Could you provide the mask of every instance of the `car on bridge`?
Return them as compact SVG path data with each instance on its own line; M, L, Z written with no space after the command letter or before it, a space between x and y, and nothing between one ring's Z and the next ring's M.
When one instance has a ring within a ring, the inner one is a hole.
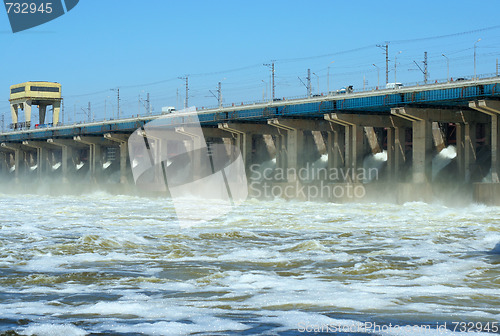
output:
M393 83L387 83L386 85L386 89L399 89L404 87L405 86L401 83L397 82Z

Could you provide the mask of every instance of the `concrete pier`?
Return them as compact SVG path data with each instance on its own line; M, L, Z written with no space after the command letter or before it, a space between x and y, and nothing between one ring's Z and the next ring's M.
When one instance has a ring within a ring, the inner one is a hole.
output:
M500 93L497 89L500 79L495 78L367 92L341 94L227 107L198 111L201 128L183 124L182 120L191 120L190 116L177 113L162 117L161 122L149 127L147 123L159 116L151 116L62 127L22 130L0 134L0 174L6 179L17 181L25 178L42 180L49 175L66 182L90 180L99 185L113 183L127 186L132 180L129 154L136 155L136 149L129 147L129 137L138 129L144 133L137 145L147 148L157 160L168 160L182 152L191 156L185 167L195 174L202 168L202 162L218 144L225 144L227 151L239 150L243 159L248 179L254 166L261 166L272 172L272 184L299 193L305 187L333 190L367 190L365 200L394 200L398 202L417 200L431 201L442 196L442 190L450 189L450 194L463 194L483 203L499 204L500 166ZM29 98L20 94L10 99L14 126L24 127L18 114L20 109L24 110L24 122L31 122ZM166 185L162 164L151 162L157 171L152 171L140 181L165 191ZM54 97L53 101L37 104L42 121L49 102L54 106L53 121L58 122L59 97ZM330 196L329 201L360 201L356 198ZM376 179L365 178L367 168L378 170ZM168 126L173 134L166 140L161 126ZM323 173L305 177L300 174L315 169ZM206 155L194 155L204 147Z

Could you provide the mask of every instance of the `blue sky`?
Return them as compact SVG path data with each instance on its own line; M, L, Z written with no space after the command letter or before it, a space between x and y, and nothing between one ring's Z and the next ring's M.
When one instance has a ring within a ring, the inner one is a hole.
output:
M139 98L143 99L150 93L152 107L158 112L162 106L182 107L184 98L184 82L177 78L189 74L190 90L190 104L199 107L213 106L218 103L209 91L215 92L218 82L222 81L224 104L261 100L269 96L269 69L262 65L276 59L276 97L305 95L306 91L298 77L305 81L308 67L312 72L313 92L326 92L328 67L330 67L330 91L348 85L360 88L377 86L377 65L380 69L380 83L385 85L385 55L376 45L389 42L390 66L389 82L394 81L394 58L397 53L397 80L404 83L423 81L423 76L413 61L422 65L424 51L428 51L430 80L447 79L447 64L442 52L449 57L451 78L473 75L473 44L479 38L483 39L477 44L477 73L495 73L495 60L500 57L500 23L498 19L500 4L497 0L467 1L293 1L241 1L233 0L211 1L181 1L153 0L147 1L81 0L77 7L65 15L51 22L24 32L12 34L5 11L0 11L1 72L0 81L0 113L5 113L6 123L10 122L8 95L10 85L30 80L48 80L62 83L65 102L65 122L85 119L83 109L90 101L95 119L110 118L112 112L116 113L116 94L111 88L121 87L121 108L123 116L145 114L145 109Z

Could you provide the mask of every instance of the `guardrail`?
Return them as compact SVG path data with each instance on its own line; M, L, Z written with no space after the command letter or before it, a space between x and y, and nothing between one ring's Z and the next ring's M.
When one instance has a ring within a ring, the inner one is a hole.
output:
M424 81L408 83L404 83L403 89L391 89L376 87L361 88L359 89L354 88L351 92L330 91L329 93L325 92L315 94L310 97L306 95L292 96L277 98L272 102L268 99L264 100L247 101L236 103L223 104L222 109L249 107L256 105L262 105L275 103L294 102L302 100L331 97L346 97L354 94L371 93L375 94L378 93L401 91L411 91L412 89L426 87L432 88L433 85L454 84L461 83L468 84L475 83L482 80L498 78L497 73L477 75L475 79L474 76L467 76L454 79L439 79L432 82L425 83ZM79 121L71 123L59 123L57 127L63 126L68 127L80 125L88 125L115 122L128 122L132 120L152 118L166 114L160 111L146 115L142 115L138 114L131 117L120 119L106 118L94 120L91 122ZM0 133L1 134L7 134L27 131L26 122L18 123L18 129ZM202 106L196 110L206 112L219 109L219 105L206 106ZM45 128L52 128L52 124L43 124L48 126Z

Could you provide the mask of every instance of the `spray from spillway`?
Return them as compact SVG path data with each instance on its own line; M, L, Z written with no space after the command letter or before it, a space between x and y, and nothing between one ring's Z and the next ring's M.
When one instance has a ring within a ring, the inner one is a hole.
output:
M432 180L434 180L440 171L446 167L457 155L457 152L455 146L448 146L442 150L433 158L432 163Z
M378 174L366 173L364 183L371 182L375 177L380 176L380 172L383 167L386 163L388 158L387 156L387 152L388 151L384 150L378 153L367 156L363 161L363 167L365 172L370 172L375 169L378 171Z
M276 158L266 161L262 162L260 165L256 165L253 167L251 169L250 181L254 181L254 182L271 179L271 178L276 167Z

